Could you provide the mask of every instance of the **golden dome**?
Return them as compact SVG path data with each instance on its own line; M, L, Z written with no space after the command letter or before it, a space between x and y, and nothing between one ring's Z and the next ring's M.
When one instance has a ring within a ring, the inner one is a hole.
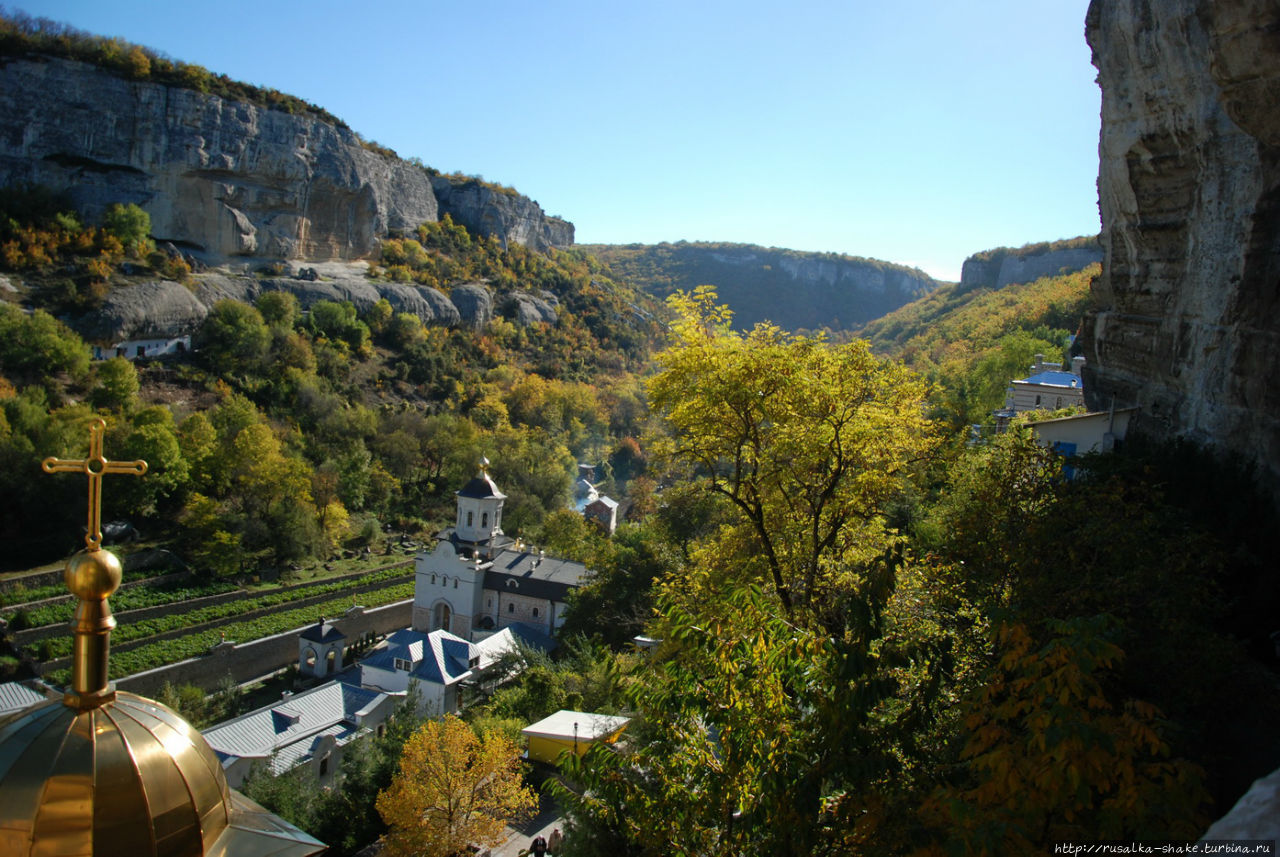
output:
M64 574L66 585L79 601L70 627L73 633L72 682L61 701L49 701L0 719L0 857L162 857L307 857L325 850L325 846L229 788L219 760L203 736L174 711L152 700L116 690L108 678L109 635L116 623L106 600L121 583L121 563L113 554L100 548L100 483L103 473L145 474L146 462L107 462L101 451L104 421L96 418L91 425L90 457L82 460L45 459L45 472L83 472L89 476L89 509L85 551L69 559Z
M0 721L0 855L98 855L219 857L315 854L325 847L229 788L217 757L201 734L172 710L156 702L125 692L117 692L114 700L82 711L58 701L46 702Z
M82 712L55 700L27 710L0 724L0 791L6 798L0 806L0 854L48 853L60 855L98 854L106 842L113 853L136 855L203 855L229 826L229 790L218 759L201 735L175 712L155 702L119 691L114 701Z

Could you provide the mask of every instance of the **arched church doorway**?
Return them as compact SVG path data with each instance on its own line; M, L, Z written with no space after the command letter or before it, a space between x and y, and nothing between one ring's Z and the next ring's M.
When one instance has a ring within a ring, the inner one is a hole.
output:
M449 630L451 621L451 608L446 602L441 602L436 604L434 609L432 626L433 630Z

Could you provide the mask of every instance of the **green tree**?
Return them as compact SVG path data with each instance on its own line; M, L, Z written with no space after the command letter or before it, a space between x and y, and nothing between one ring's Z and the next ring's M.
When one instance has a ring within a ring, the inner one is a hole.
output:
M26 315L14 304L0 302L0 370L18 385L40 382L49 389L55 375L65 374L69 380L78 381L86 376L90 367L89 349L81 339L68 327L42 310Z
M786 335L774 326L761 324L745 335L730 330L728 308L716 305L714 291L701 287L694 295L678 294L669 300L678 315L673 327L674 344L658 356L659 371L648 383L649 400L670 431L670 439L656 445L659 452L705 476L710 490L728 500L739 515L738 533L722 541L770 585L787 614L807 622L852 584L851 570L884 550L890 541L883 514L931 447L931 431L923 409L925 387L901 366L874 358L863 341L833 347L819 338Z
M292 329L300 314L299 304L296 296L291 293L282 291L268 291L261 294L258 298L255 305L266 324L274 328Z
M96 382L89 398L95 407L127 412L135 406L137 394L140 388L137 371L132 362L123 357L116 356L96 364Z
M213 372L239 374L255 374L261 370L271 341L271 336L261 314L256 308L234 300L222 300L213 306L201 327L197 337L197 346L203 361Z
M111 205L104 214L103 227L106 232L116 238L136 257L144 255L150 248L150 240L151 222L149 214L139 206L133 203L125 204L116 203Z

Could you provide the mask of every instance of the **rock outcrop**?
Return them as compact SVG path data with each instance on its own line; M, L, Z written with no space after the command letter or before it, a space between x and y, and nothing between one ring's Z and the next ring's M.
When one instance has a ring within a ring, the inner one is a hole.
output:
M1085 387L1091 407L1105 407L1113 400L1142 407L1135 429L1162 437L1185 437L1257 464L1272 490L1280 488L1280 294L1280 74L1280 7L1268 0L1168 0L1092 0L1086 29L1102 91L1099 192L1105 262L1094 288L1097 310L1087 317L1083 344L1086 357Z
M158 280L133 285L112 291L98 310L86 318L79 327L85 339L110 345L130 339L157 338L190 334L196 330L208 315L208 308L191 290L176 281Z
M450 297L454 305L459 311L462 323L475 329L482 329L494 316L494 300L488 289L479 283L458 284L452 288Z
M331 264L320 267L323 272L317 280L286 276L263 278L218 270L193 276L189 285L164 280L150 281L114 289L100 308L75 321L73 326L90 341L106 345L139 338L179 336L195 333L213 305L224 299L253 304L266 291L284 291L294 295L304 311L321 301L349 301L362 313L384 298L396 312L413 313L427 325L481 329L495 316L495 305L512 308L506 315L519 326L557 322L554 297L515 291L496 296L481 282L456 285L448 296L434 288L366 280L362 264Z
M509 295L503 314L512 317L519 326L526 326L539 323L555 324L558 317L556 310L552 305L542 298L525 292L514 292Z
M110 203L138 203L151 215L152 234L215 264L257 259L350 260L375 254L382 235L437 220L440 209L432 179L422 167L363 146L352 130L314 118L225 99L190 89L125 79L85 63L39 56L0 62L0 184L32 183L67 192L80 211L93 222ZM502 240L539 248L572 242L572 224L545 216L536 204L521 195L463 194L450 204L458 208L455 220L496 233Z
M981 287L999 289L1012 284L1027 283L1045 277L1076 272L1102 261L1103 253L1099 245L1082 247L1054 248L1028 251L1011 250L978 254L965 260L962 267L960 291Z
M719 299L733 309L735 326L746 329L765 319L785 329L853 329L932 291L939 283L920 270L869 259L829 253L810 253L751 245L683 243L647 245L579 245L608 263L616 276L632 282L661 298L677 289L691 290L701 284L715 285Z
M463 225L473 234L497 236L504 244L517 243L543 253L550 248L572 245L574 240L574 225L559 218L547 216L535 201L515 193L494 187L477 179L443 175L433 178L432 183L438 202L441 216L448 214L454 221Z

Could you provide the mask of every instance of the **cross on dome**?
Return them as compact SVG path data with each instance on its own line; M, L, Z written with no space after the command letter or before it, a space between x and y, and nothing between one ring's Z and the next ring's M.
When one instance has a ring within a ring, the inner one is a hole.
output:
M88 457L81 459L60 459L52 456L44 459L41 466L45 473L70 472L81 472L86 474L89 480L88 519L85 541L87 550L96 551L101 548L101 481L103 476L109 474L122 474L140 476L147 472L146 461L116 462L108 460L103 453L103 440L106 424L102 418L94 418L90 425L90 449Z

